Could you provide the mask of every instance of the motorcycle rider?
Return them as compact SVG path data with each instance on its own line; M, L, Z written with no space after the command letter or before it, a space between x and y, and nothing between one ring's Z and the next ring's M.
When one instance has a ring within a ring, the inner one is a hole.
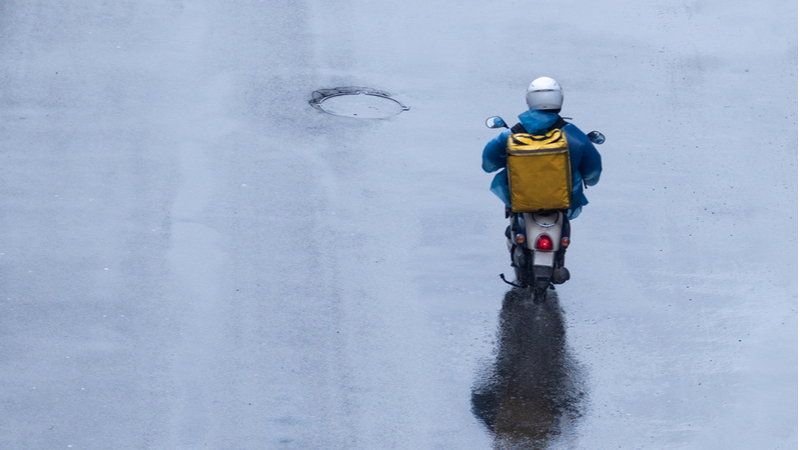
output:
M511 204L507 172L505 168L507 161L506 149L509 135L513 133L526 133L536 135L541 135L555 128L561 129L566 135L569 151L572 174L572 198L566 214L566 219L574 219L580 214L582 209L588 202L583 192L583 185L592 186L598 183L602 169L601 156L586 134L573 124L567 122L559 115L563 102L563 91L558 82L550 77L539 77L532 81L526 92L527 110L518 116L520 122L510 129L504 131L484 147L482 169L488 173L503 169L494 177L490 189L506 204L507 214L511 214ZM565 222L565 232L569 232L569 222ZM560 258L563 267L563 249ZM529 176L537 176L534 172Z

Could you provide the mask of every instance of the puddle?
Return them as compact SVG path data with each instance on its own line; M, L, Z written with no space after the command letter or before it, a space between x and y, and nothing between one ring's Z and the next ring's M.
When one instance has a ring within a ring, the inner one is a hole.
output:
M387 93L370 88L358 87L340 87L331 89L321 89L313 93L310 105L324 112L334 115L346 117L373 119L387 118L411 109L392 97Z

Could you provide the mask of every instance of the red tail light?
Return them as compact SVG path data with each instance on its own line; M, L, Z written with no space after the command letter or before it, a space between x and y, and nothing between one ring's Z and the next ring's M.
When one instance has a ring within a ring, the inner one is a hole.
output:
M550 236L546 234L541 234L537 239L535 247L538 250L553 250L553 242Z

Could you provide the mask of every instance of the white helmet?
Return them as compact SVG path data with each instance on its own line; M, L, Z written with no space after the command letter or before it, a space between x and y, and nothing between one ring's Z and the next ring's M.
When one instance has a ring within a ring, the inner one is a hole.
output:
M563 101L563 93L561 88L557 81L548 77L539 77L531 82L526 94L526 98L529 110L547 110L560 111Z

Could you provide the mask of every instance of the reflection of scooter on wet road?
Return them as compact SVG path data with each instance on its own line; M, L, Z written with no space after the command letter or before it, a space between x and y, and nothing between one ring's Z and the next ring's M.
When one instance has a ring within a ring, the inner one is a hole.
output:
M496 359L489 372L477 382L472 394L472 411L495 435L495 447L499 449L514 448L545 448L552 441L566 436L580 416L581 400L584 395L580 370L566 349L566 338L563 317L555 292L545 293L551 297L547 302L534 302L525 289L515 288L505 294L499 321L499 345Z

